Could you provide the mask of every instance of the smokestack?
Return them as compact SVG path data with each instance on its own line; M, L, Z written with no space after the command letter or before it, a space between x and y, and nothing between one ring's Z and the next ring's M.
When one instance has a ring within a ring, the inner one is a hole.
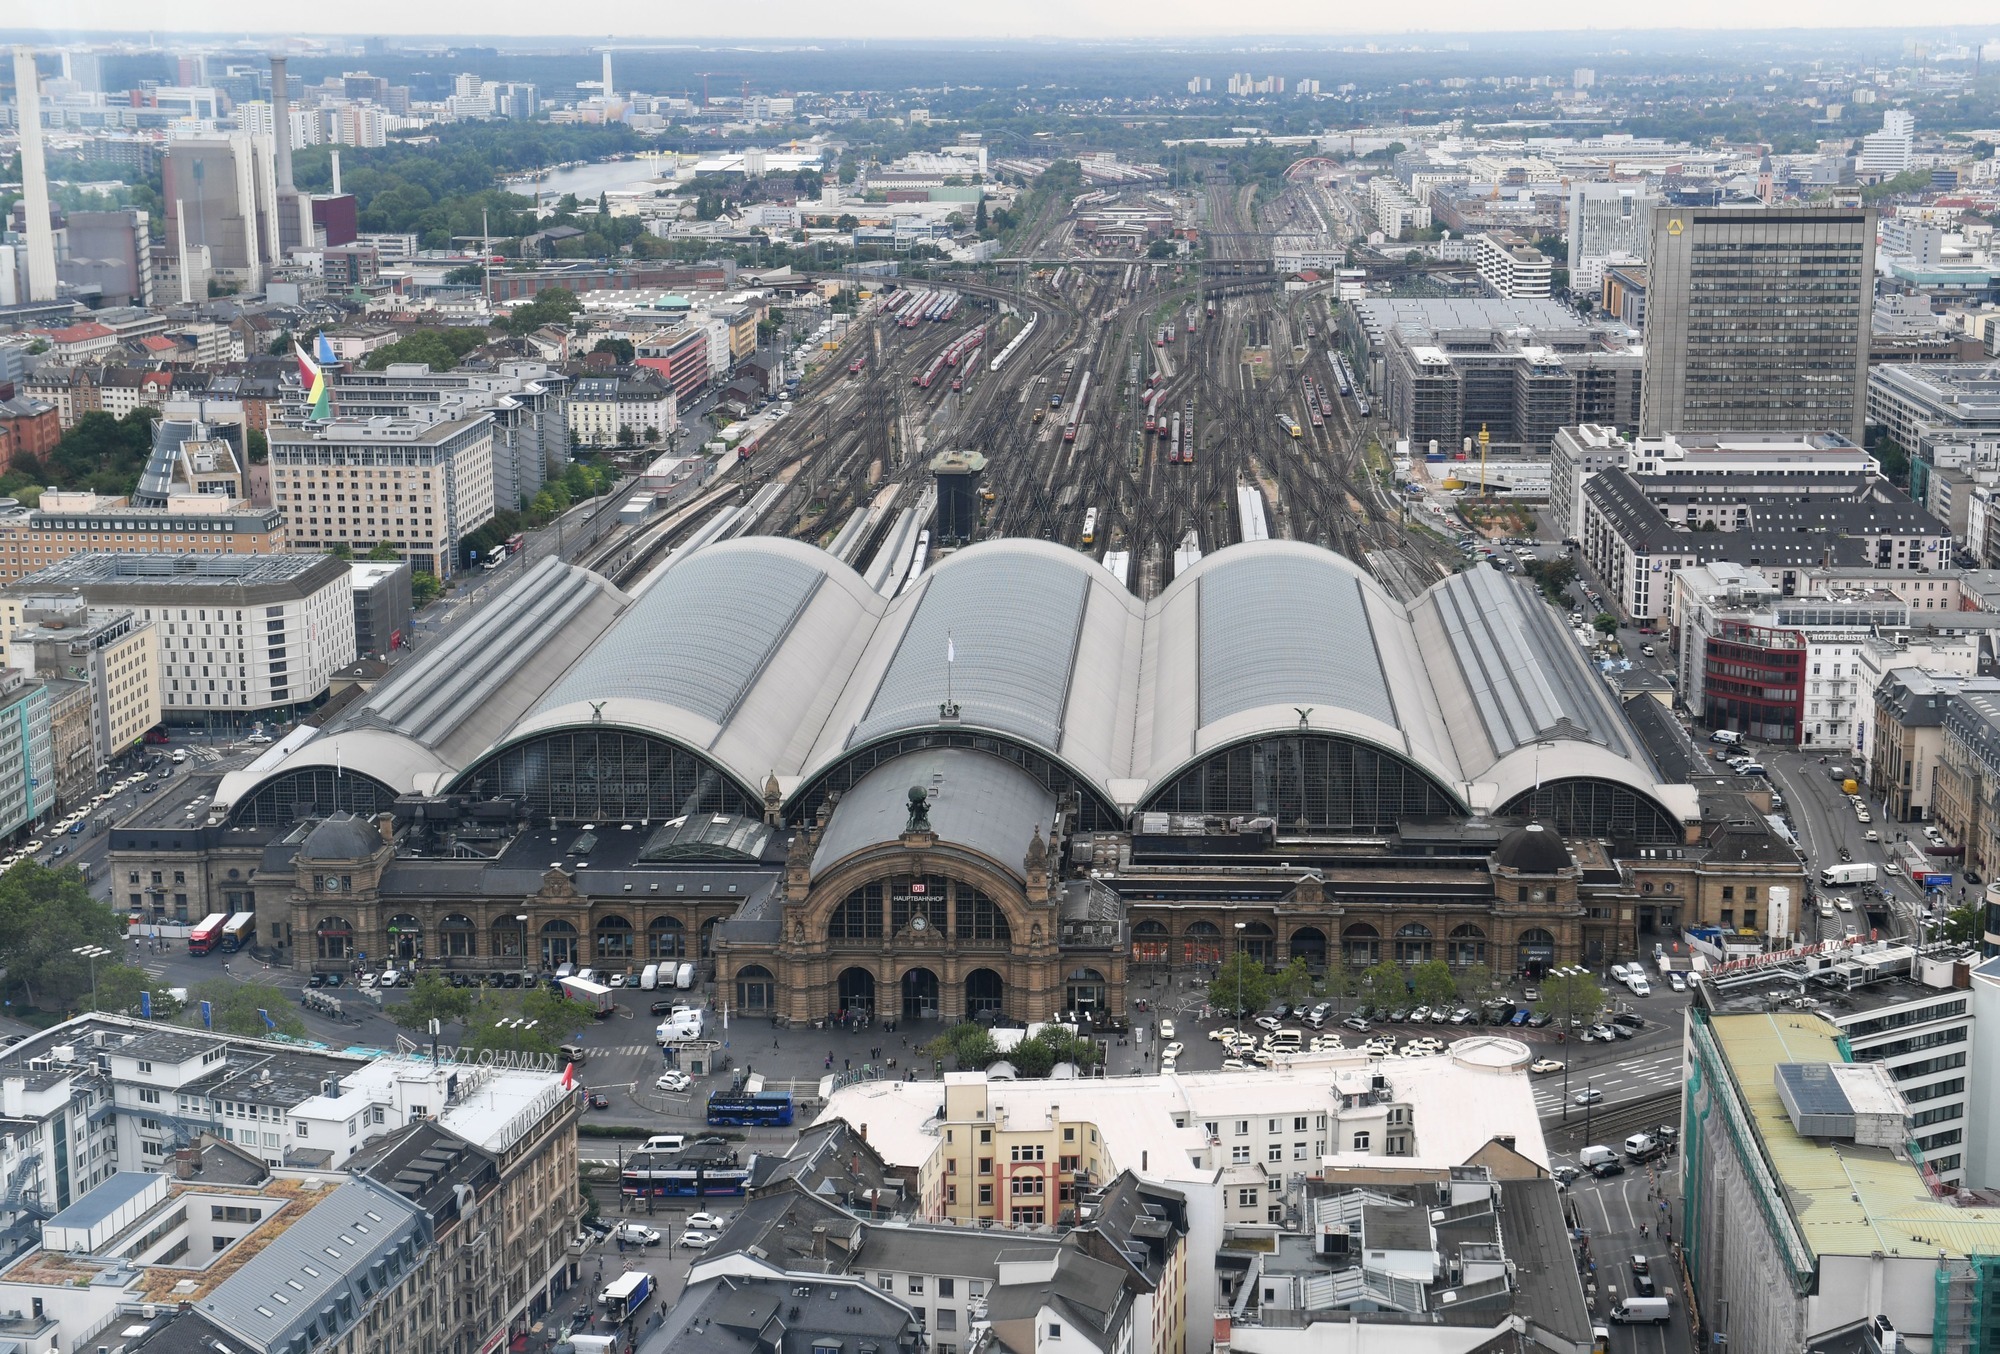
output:
M330 151L332 186L332 194L337 196L342 194L341 182L340 151L336 148Z
M285 57L275 55L270 58L272 89L272 107L274 144L274 159L277 187L281 195L294 189L290 139L289 104Z
M31 48L20 46L13 49L27 238L27 270L28 298L31 302L54 301L57 296L57 276L43 142L39 80Z
M602 89L604 97L608 102L613 96L615 88L613 78L613 64L612 53L607 49L602 56Z

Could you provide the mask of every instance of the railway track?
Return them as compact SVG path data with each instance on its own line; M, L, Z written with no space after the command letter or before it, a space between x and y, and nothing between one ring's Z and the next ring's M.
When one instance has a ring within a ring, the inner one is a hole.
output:
M1327 345L1332 319L1321 289L1284 296L1254 279L1206 280L1197 270L1132 260L1123 268L1094 259L1077 268L1026 270L998 282L965 278L904 284L952 286L968 300L955 321L904 331L879 322L867 326L864 373L831 362L759 449L753 467L726 489L742 498L780 478L786 483L749 530L827 543L857 511L891 497L885 519L915 503L933 453L950 448L976 449L988 458L980 537L1034 536L1100 556L1113 549L1130 553L1132 590L1149 597L1171 583L1175 550L1190 531L1208 553L1239 540L1236 488L1252 484L1264 498L1271 536L1333 548L1364 565L1400 596L1411 597L1452 565L1442 547L1408 532L1366 460L1370 430L1333 388ZM1199 201L1212 256L1233 262L1268 257L1269 235L1259 235L1252 187L1212 183ZM634 578L730 500L705 497L604 554L623 578ZM911 379L973 324L988 324L988 339L960 391L916 388ZM1149 376L1161 369L1159 411L1191 414L1192 464L1169 464L1164 442L1142 428ZM1074 442L1062 436L1075 388L1059 410L1048 406L1066 364L1092 378ZM1320 425L1312 425L1299 380L1310 372L1327 395ZM1032 317L1036 330L998 373L986 363ZM1066 217L1037 222L1037 252L1069 228ZM1160 325L1173 325L1173 344L1155 346ZM1084 521L1095 512L1093 540L1083 540ZM1297 438L1280 421L1281 414L1299 423Z

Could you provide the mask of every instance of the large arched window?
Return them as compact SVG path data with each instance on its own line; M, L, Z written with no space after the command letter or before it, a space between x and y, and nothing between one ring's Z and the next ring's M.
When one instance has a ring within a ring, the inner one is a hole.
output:
M632 959L634 949L633 931L629 922L624 916L610 915L601 918L596 922L593 953L596 960L607 962L614 962Z
M981 891L963 883L955 885L956 936L962 943L1006 945L1011 943L1011 927L1000 907Z
M739 970L735 978L738 1010L745 1012L761 1012L771 1010L775 1005L775 978L766 968L752 964Z
M1371 966L1380 960L1380 935L1376 928L1369 923L1352 923L1343 930L1341 938L1343 961L1347 966L1363 968Z
M1672 845L1684 841L1680 825L1652 798L1628 786L1600 779L1573 778L1548 782L1515 797L1500 809L1496 817L1531 819L1550 824L1562 837L1607 838L1617 843Z
M1204 921L1197 921L1190 924L1183 935L1182 946L1184 962L1199 964L1220 964L1223 956L1223 944L1221 931L1215 924Z
M348 961L353 955L353 932L351 922L342 916L322 917L315 925L316 953L317 958L324 961Z
M388 954L391 958L401 961L415 961L424 958L423 932L421 922L412 914L398 914L391 917L387 924Z
M1453 817L1463 811L1441 784L1393 754L1353 740L1329 734L1308 733L1268 737L1219 749L1186 769L1147 798L1143 806L1147 810L1226 816L1270 816L1288 830L1303 822L1307 828L1388 832L1404 819Z
M1168 963L1170 948L1170 935L1166 926L1158 920L1150 919L1135 924L1132 933L1132 958L1135 963Z
M1468 922L1453 928L1448 938L1447 953L1448 963L1454 967L1471 967L1485 964L1487 939L1483 929Z
M863 886L854 890L834 909L828 924L828 940L833 941L855 941L881 938L883 934L883 886L878 883Z
M476 951L476 926L472 919L462 914L450 914L443 919L439 928L439 951L444 957L455 958L472 957Z
M231 825L246 827L284 827L309 817L323 817L342 810L365 818L389 809L397 796L395 791L380 781L350 768L311 767L273 775L236 803L230 814Z
M682 959L686 953L685 928L677 918L669 916L659 916L652 919L648 925L647 953L649 960Z
M500 750L457 777L453 790L489 797L517 797L524 801L527 815L566 821L661 821L696 812L762 817L763 803L703 757L658 738L608 727L552 730Z
M1396 934L1396 959L1398 963L1407 965L1427 962L1432 956L1432 933L1428 927L1420 923L1408 923L1399 928Z
M526 920L518 915L501 917L492 924L492 951L495 956L519 961L526 955Z
M540 935L541 964L545 970L553 970L564 964L578 962L580 938L574 926L566 920L554 919L543 924Z
M1261 922L1250 922L1241 925L1237 932L1240 948L1258 963L1269 967L1275 960L1275 937L1271 927Z

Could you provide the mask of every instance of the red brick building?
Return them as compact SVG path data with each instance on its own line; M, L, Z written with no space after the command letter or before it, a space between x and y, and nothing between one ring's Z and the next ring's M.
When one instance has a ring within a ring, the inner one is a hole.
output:
M53 449L60 440L63 431L57 410L52 406L30 398L18 397L0 402L0 474L11 467L22 454L41 456Z

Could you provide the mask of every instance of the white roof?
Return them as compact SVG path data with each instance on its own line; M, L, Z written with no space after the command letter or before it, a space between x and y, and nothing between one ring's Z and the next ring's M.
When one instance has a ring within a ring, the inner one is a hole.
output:
M441 788L487 755L546 731L602 722L659 737L706 757L756 800L772 773L788 795L873 744L939 729L947 699L959 707L954 728L1041 752L1122 811L1217 749L1305 727L1382 748L1426 774L1437 795L1466 809L1498 807L1536 782L1535 747L1542 781L1589 775L1626 785L1679 813L1604 685L1530 586L1483 570L1449 577L1406 606L1348 558L1301 542L1265 541L1217 550L1181 572L1161 595L1142 602L1088 554L1033 539L994 539L954 553L887 602L834 556L794 540L749 536L682 551L633 598L578 570L544 563L472 624L433 646L428 671L384 685L355 714L290 758L290 765L339 764L401 790ZM485 657L474 659L463 642L477 638Z

